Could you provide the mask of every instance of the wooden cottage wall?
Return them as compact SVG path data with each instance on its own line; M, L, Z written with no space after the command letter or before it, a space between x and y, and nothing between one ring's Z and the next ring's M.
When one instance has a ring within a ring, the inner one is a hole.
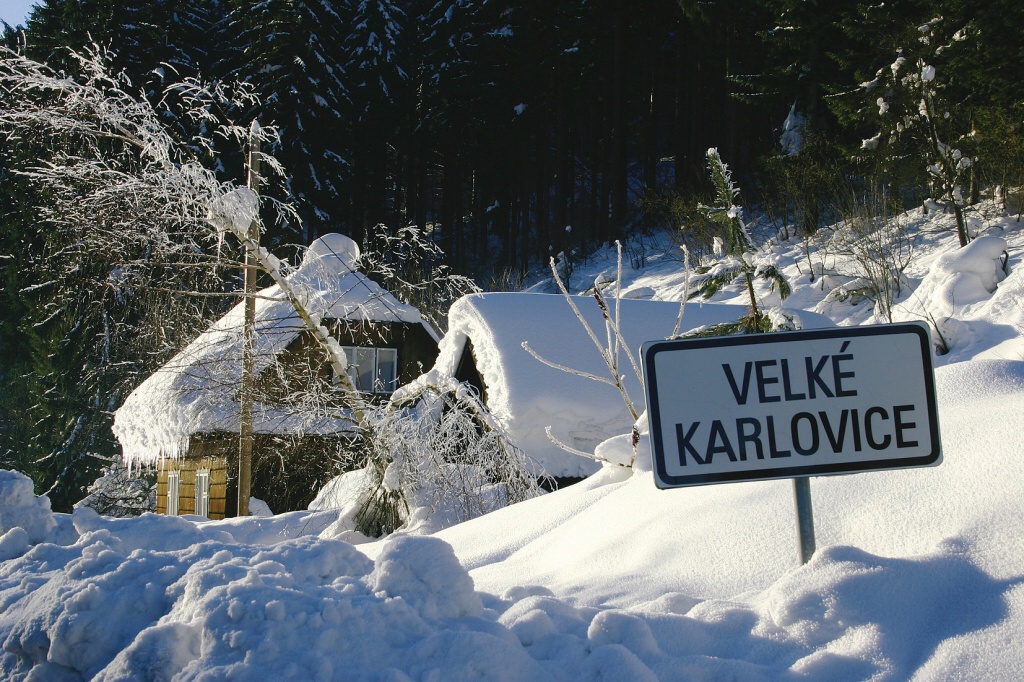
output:
M359 465L363 458L353 436L308 434L300 436L256 433L254 439L251 472L251 495L266 502L274 513L280 513L306 509L319 490L332 478ZM237 515L238 433L213 432L194 435L190 440L190 454L224 462L225 499L218 501L218 508L229 518ZM215 507L211 497L211 515Z
M437 359L439 350L437 342L421 324L403 324L394 326L399 328L395 335L401 369L399 383L403 385L410 382L433 367Z
M203 469L209 470L209 508L208 519L222 519L226 517L227 481L227 460L223 456L195 454L196 449L193 445L186 457L179 460L166 459L161 463L157 478L157 514L167 514L168 476L169 471L178 471L179 478L178 515L196 514L196 472ZM201 444L199 452L203 449Z
M167 476L168 470L167 465L168 463L165 459L160 465L157 475L157 492L156 513L167 515Z
M359 462L358 444L352 437L315 435L300 436L257 434L254 445L252 495L267 502L275 513L306 508L323 483ZM238 433L215 432L192 435L187 456L179 460L165 460L159 468L157 482L157 512L167 514L167 472L179 470L179 514L194 514L196 470L210 468L210 490L209 517L215 519L235 516L237 511L237 467ZM433 366L438 354L437 342L421 324L324 320L340 345L398 349L399 385L408 383ZM259 375L256 382L257 400L271 404L288 405L290 396L303 389L313 378L330 379L331 369L310 333L302 333L278 356L277 361ZM344 403L344 395L338 394L339 405Z

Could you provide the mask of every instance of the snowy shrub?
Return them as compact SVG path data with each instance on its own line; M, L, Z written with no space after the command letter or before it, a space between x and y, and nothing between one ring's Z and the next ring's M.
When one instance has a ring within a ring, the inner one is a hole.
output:
M893 322L893 306L906 285L905 272L913 261L919 238L912 235L904 220L896 215L893 200L880 188L876 187L866 192L853 196L843 203L840 210L844 220L834 231L830 240L830 246L850 270L842 273L854 277L854 282L835 292L832 297L838 300L851 297L855 304L861 296L869 299L875 304L875 318L881 322Z
M74 508L89 507L102 515L121 518L137 516L148 511L155 511L155 481L152 475L145 477L133 476L127 467L119 460L113 460L108 467L104 468L102 474L88 489L88 496L76 504Z
M639 206L646 220L663 229L676 245L684 249L694 258L699 261L712 253L712 247L715 235L715 224L708 219L706 214L699 210L699 202L695 197L675 191L663 190L648 190L639 200ZM678 253L666 254L670 258L678 257Z
M471 387L453 380L425 382L395 394L390 404L367 411L363 424L367 460L362 483L367 484L354 515L354 529L367 536L376 537L392 532L400 527L419 527L429 531L468 520L513 503L537 496L541 491L530 470L526 456L518 450L504 430L491 416Z

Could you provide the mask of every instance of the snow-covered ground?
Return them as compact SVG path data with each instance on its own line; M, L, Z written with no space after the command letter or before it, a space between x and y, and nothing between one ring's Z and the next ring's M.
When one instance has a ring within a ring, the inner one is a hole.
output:
M916 212L901 217L917 241L893 319L929 319L949 352L935 358L943 457L939 467L816 478L811 481L818 551L808 565L799 565L791 481L767 481L670 490L655 489L645 439L634 470L610 465L581 484L427 536L401 535L355 547L332 537L333 512L322 511L205 523L150 515L134 520L111 520L83 508L71 516L53 515L20 474L0 473L0 676L9 679L63 679L614 680L949 680L1024 680L1024 504L1019 435L1024 417L1024 269L1020 268L1024 233L1014 220L974 215L973 229L983 238L959 252L948 215ZM808 261L799 243L784 243L770 252L795 288L786 306L823 313L842 325L873 323L873 305L836 288L856 289L850 266L822 248ZM675 301L683 289L680 263L650 244L646 268L623 273L627 292ZM595 259L578 268L574 283L614 273L610 260ZM715 300L742 304L742 288L720 291Z

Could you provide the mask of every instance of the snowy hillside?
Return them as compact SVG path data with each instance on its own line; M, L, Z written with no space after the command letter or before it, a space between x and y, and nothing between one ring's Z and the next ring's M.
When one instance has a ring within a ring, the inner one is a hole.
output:
M951 217L936 211L901 215L912 249L892 311L893 320L925 320L938 327L932 341L947 351L934 358L944 462L939 467L811 479L818 551L809 564L799 566L790 480L730 484L663 491L654 487L646 436L633 470L610 465L578 485L427 536L403 535L353 547L333 537L330 510L204 523L151 515L135 520L107 520L84 508L71 516L51 514L24 476L0 474L0 672L8 679L637 680L1009 680L1024 679L1024 562L1024 474L1018 464L1024 408L1024 282L1022 225L993 211L972 217L978 240L958 251ZM798 241L774 244L767 252L794 287L785 306L824 314L841 326L878 322L852 263L822 239L808 254ZM626 295L676 301L684 290L682 266L667 240L647 244L645 268L623 272ZM615 275L612 259L595 259L578 267L572 284ZM723 289L713 300L742 304L745 291L738 286Z

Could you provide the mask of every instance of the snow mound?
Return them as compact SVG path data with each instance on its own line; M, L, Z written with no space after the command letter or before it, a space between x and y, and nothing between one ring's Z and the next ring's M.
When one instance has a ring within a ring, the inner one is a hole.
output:
M15 554L20 554L30 544L36 544L45 541L57 524L51 511L49 497L34 495L34 483L26 475L13 471L0 471L0 556L7 558ZM8 537L11 532L15 533Z
M984 236L973 241L963 248L943 254L935 259L930 272L925 278L920 287L931 301L930 308L950 309L954 306L974 303L985 299L996 290L998 283L1006 277L1001 259L1007 248L1006 240L993 236Z
M322 236L313 242L304 255L300 269L315 267L326 267L336 274L342 274L354 271L360 256L360 250L358 244L350 238L341 234L333 233Z
M461 567L450 545L440 540L430 537L402 536L388 543L378 558L374 569L369 578L369 586L375 593L402 599L426 618L439 619L481 615L483 607L479 597L474 591L473 581Z

